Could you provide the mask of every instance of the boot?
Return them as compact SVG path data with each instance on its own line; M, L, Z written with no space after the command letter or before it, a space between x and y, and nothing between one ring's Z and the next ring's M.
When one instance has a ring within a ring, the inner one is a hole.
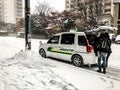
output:
M101 73L101 69L100 67L98 71L97 69L97 72Z
M106 74L106 70L107 69L103 68L103 73Z

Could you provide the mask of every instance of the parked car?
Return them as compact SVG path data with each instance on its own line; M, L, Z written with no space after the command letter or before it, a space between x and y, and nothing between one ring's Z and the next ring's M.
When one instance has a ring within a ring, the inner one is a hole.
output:
M115 42L116 35L112 33L108 35L111 37L110 38L112 42L112 43L116 43Z
M84 32L63 32L61 33L55 34L51 39L50 38L46 44L44 44L40 43L39 49L39 53L42 57L46 58L44 57L50 57L57 58L62 60L66 60L71 62L76 66L83 66L85 64L92 65L90 64L95 64L97 63L97 59L94 52L93 46L89 45L88 39L87 38Z
M115 38L115 43L120 44L120 35L117 35L116 40Z
M24 32L17 32L17 37L19 37L24 38L25 34Z

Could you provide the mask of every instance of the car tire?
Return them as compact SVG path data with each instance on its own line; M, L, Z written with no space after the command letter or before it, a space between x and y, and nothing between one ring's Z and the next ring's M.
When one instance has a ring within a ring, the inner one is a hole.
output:
M73 66L74 65L78 67L82 67L83 65L83 58L79 55L75 54L77 55L73 55L71 59L72 59Z
M44 49L40 49L39 52L39 53L41 56L42 57L46 58L46 53Z

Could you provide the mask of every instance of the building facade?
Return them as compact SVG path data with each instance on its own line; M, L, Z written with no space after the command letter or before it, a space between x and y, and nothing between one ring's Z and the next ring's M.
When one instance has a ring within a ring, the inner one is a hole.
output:
M113 15L114 19L114 26L118 28L118 34L120 34L120 0L115 0L113 2L114 6L113 6L114 8L113 13L114 11Z
M98 15L97 17L98 21L98 23L103 24L110 26L112 26L117 27L120 31L120 0L98 0L99 2L97 3L102 2L101 4L102 8L102 15ZM69 11L70 10L76 10L78 6L79 8L81 6L84 1L86 6L89 5L87 8L91 5L92 5L92 2L98 1L96 0L66 0L65 7L65 9ZM81 2L81 5L77 5L77 2ZM97 7L100 8L100 6ZM88 1L88 5L87 3ZM94 4L93 5L94 7Z
M16 23L19 19L23 17L23 4L22 0L0 0L0 22L8 23L12 24L16 24Z

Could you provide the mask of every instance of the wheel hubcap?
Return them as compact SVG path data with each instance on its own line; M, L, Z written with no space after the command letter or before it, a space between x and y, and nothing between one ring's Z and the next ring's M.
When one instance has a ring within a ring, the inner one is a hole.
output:
M44 51L42 50L41 49L40 53L43 58L45 55Z
M76 66L80 66L81 65L81 61L79 57L75 57L77 58L74 58L74 62Z

